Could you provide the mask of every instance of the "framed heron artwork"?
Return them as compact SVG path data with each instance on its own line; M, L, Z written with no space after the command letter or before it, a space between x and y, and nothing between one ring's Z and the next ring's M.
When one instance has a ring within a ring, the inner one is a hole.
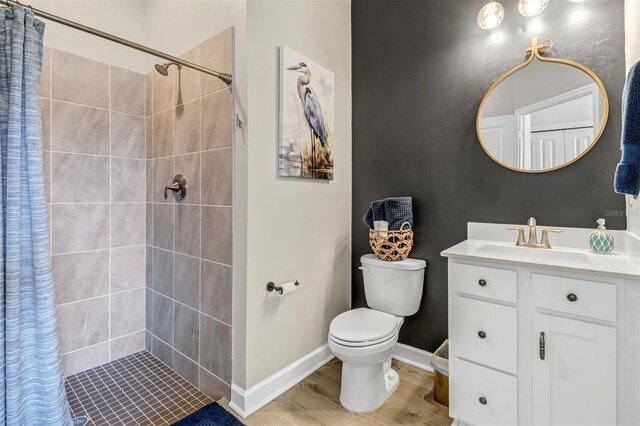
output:
M334 172L333 146L334 142L334 74L330 71L285 46L280 48L280 134L278 160L279 176L329 180L333 180Z

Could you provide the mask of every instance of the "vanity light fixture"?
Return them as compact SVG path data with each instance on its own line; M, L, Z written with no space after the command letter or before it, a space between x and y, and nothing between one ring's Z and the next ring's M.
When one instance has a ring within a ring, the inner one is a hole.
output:
M569 0L570 2L575 3L581 3L585 1L586 0Z
M543 12L546 8L548 4L549 0L519 0L518 7L520 14L526 17L530 17L535 16Z
M494 0L489 0L480 10L477 16L477 22L479 26L483 29L489 30L498 27L504 19L504 7L498 1Z

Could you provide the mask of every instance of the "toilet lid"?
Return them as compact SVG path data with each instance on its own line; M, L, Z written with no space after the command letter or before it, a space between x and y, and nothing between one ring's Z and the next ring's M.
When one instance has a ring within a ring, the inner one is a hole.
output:
M349 342L362 342L379 341L393 334L396 330L398 322L398 318L393 315L367 308L360 308L345 312L337 316L330 324L330 334L334 337L342 341Z

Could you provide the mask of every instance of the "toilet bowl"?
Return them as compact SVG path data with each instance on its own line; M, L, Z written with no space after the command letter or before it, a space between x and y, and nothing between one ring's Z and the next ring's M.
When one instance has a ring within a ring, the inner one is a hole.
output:
M360 308L351 310L338 315L331 323L328 335L328 344L335 356L343 362L340 401L347 410L358 413L371 412L381 406L399 385L399 376L391 367L391 357L405 316L413 315L418 310L424 284L424 271L426 264L425 260L412 259L396 262L389 262L378 259L373 255L365 255L361 259L367 302L371 308Z

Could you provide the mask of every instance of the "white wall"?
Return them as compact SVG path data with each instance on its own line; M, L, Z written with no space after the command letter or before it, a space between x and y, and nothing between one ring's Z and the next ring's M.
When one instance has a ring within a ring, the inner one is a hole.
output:
M34 7L64 18L144 44L146 39L145 1L125 1L103 0L82 1L66 0L35 0L26 2ZM127 69L142 73L148 72L151 58L144 54L114 43L50 21L45 20L46 26L44 39L45 45Z
M640 60L640 26L637 25L640 20L640 0L625 0L625 37L626 65L628 70L634 63ZM638 236L640 236L640 198L635 200L631 197L627 195L627 214L628 230Z
M326 343L329 323L338 314L350 308L351 278L351 33L350 1L273 1L251 0L247 2L249 119L248 132L248 213L246 315L246 377L234 376L234 384L246 389ZM335 73L335 180L329 182L277 177L278 111L278 46L286 45ZM265 288L268 281L281 282L298 279L301 283L296 293L285 297L266 293Z

